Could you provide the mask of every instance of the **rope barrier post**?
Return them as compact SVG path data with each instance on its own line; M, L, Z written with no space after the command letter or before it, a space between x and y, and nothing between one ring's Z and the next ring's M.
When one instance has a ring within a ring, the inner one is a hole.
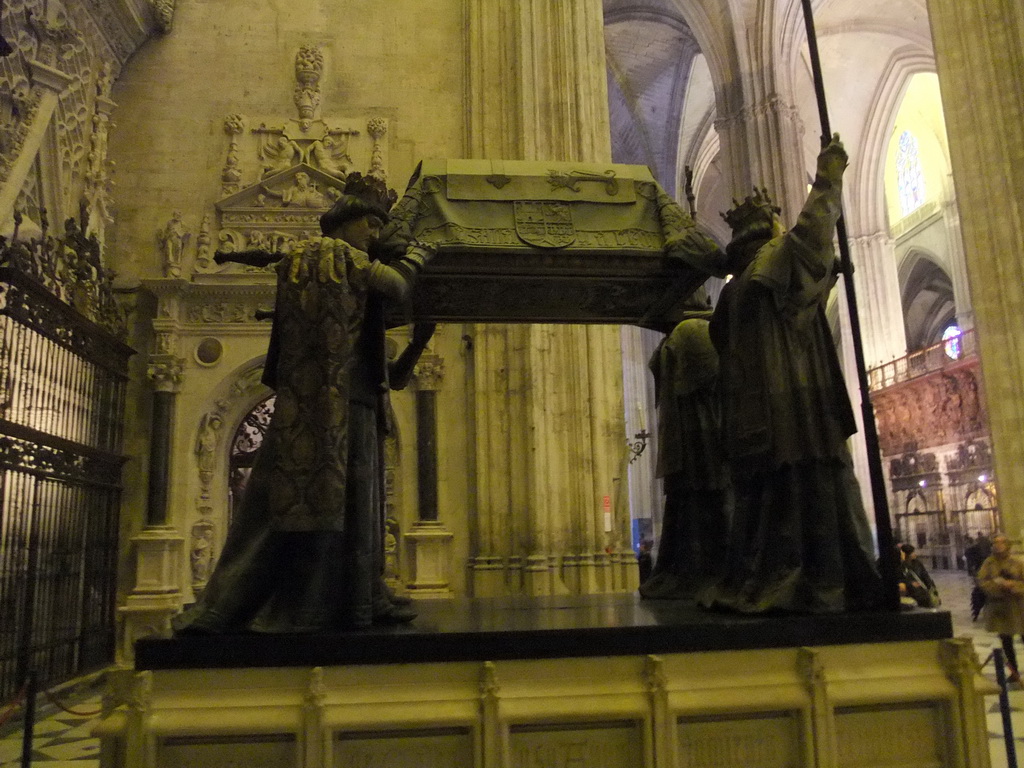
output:
M1004 733L1003 735L1006 751L1008 768L1018 768L1013 731L1005 670L1004 653L1002 649L994 649L993 653L997 683L1000 689L999 696L999 704Z
M27 682L25 692L25 712L22 745L22 758L21 762L22 768L30 768L32 761L34 727L35 723L35 711L37 691L37 671L33 668L27 672Z

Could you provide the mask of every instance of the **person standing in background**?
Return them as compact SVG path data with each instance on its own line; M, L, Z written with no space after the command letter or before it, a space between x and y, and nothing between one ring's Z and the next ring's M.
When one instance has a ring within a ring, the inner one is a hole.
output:
M991 542L992 552L981 565L978 574L978 582L986 597L983 613L987 630L999 635L1009 669L1008 681L1017 683L1021 682L1014 645L1014 635L1024 635L1024 563L1012 555L1008 538L1001 534L993 537Z

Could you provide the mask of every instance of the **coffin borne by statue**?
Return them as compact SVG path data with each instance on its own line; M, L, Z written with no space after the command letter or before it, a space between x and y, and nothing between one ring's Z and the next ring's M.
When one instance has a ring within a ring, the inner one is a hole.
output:
M397 324L412 318L445 322L549 322L639 324L659 328L672 327L682 302L715 271L714 266L665 248L666 242L693 228L690 219L659 186L646 166L532 161L500 161L441 159L422 161L394 212L388 243L415 240L435 246L438 250L420 277L411 305L391 320Z

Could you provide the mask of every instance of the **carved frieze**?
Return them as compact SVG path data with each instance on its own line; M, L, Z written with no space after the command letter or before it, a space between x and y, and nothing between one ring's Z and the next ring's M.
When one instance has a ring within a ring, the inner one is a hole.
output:
M890 456L906 452L909 446L923 448L963 442L987 433L987 416L979 391L979 372L977 359L972 359L946 370L929 374L875 393L872 397L878 428L880 446L883 455Z
M262 305L258 302L232 302L224 301L211 304L203 303L193 304L188 307L185 317L186 322L193 323L245 323L256 322L255 313Z
M220 176L222 199L216 202L217 219L204 229L210 245L197 252L196 272L228 275L261 270L232 263L217 265L210 257L210 249L227 253L249 250L288 251L300 240L320 235L319 218L343 193L345 180L351 170L365 163L371 175L386 179L388 119L381 117L336 119L321 117L322 95L320 84L324 67L324 56L316 46L304 45L297 52L294 64L295 84L293 94L298 117L280 120L263 119L246 134L247 119L238 113L226 116L223 128L229 140L225 162Z

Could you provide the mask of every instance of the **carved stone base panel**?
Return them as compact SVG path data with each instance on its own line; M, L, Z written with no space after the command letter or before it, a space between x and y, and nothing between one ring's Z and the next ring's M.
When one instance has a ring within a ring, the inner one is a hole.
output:
M134 650L136 641L146 637L168 635L171 631L171 618L181 610L182 603L180 594L167 594L163 595L129 595L124 604L118 607L118 622L117 645L115 652L115 660L121 664L131 665L134 660Z
M170 630L170 618L182 608L182 555L184 539L175 528L168 526L150 526L131 539L135 555L135 586L123 606L118 609L121 623L117 651L118 660L130 661L133 657L133 647L136 639L156 634L164 634Z
M450 575L452 541L454 534L441 522L419 521L403 536L409 547L409 572L411 576L407 586L410 591L418 595L437 597L451 596Z
M342 768L346 766L404 766L420 768L571 768L810 768L816 766L900 765L979 768L988 765L984 696L995 688L975 671L973 649L968 640L927 640L796 648L607 656L308 667L159 670L111 676L110 707L97 729L102 739L103 768L126 764L149 768L177 768L187 765L226 768L240 764L295 768Z

